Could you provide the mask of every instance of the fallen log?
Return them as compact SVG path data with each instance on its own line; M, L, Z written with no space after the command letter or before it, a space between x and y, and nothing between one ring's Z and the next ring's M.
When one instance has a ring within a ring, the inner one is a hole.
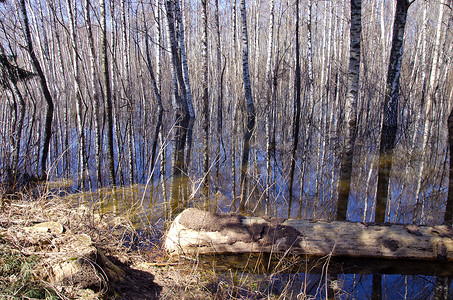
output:
M166 234L165 247L170 254L183 255L206 254L276 253L283 253L289 251L296 254L314 256L323 256L359 258L416 260L448 262L453 261L453 227L443 225L435 226L424 226L393 224L383 224L334 221L330 222L322 221L271 219L255 217L246 217L238 215L219 215L192 208L188 208L176 217Z

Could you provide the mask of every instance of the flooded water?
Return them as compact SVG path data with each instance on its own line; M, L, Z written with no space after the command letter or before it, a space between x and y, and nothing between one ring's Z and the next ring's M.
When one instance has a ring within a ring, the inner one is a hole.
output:
M260 299L260 295L279 295L283 299L439 299L453 299L453 263L426 263L397 260L371 260L333 259L328 257L269 258L246 256L232 256L205 257L200 259L200 267L210 269L215 266L218 282L238 286L237 298ZM148 184L125 187L99 189L94 192L88 192L71 195L91 204L96 212L126 217L131 220L137 231L144 239L151 239L155 242L161 241L165 230L172 218L172 208L169 202L168 192L163 190L163 185ZM290 212L287 204L281 202L267 203L259 199L256 203L249 203L250 214L257 215L268 214L279 217L286 217L289 213L294 218L311 208L301 208L299 203L293 205ZM192 196L188 202L179 204L185 207L196 207L222 213L234 211L234 204L229 197L218 192L208 201L197 200ZM328 215L333 209L327 203L315 208L319 211L323 211ZM200 183L191 183L189 192L195 195ZM353 197L352 208L359 205L360 197ZM255 289L256 294L252 295L240 291L251 289ZM356 215L359 220L363 212Z

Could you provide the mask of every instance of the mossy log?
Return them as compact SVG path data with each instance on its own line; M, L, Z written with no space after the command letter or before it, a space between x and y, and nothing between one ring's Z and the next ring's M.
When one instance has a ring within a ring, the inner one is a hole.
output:
M233 215L219 215L192 208L188 208L175 218L166 235L165 248L171 254L191 255L198 254L280 253L288 251L301 255L361 258L422 260L429 261L453 261L453 232L452 227L443 225L435 226L424 226L393 224L383 224L334 221L330 222L322 221L271 219Z

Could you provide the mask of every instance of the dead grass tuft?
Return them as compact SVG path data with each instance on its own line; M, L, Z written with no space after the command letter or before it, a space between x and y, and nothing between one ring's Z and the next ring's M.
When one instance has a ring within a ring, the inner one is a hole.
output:
M155 229L151 224L146 228L137 229L129 217L120 217L112 213L100 213L99 200L91 205L86 194L66 195L41 191L33 196L22 195L17 199L6 202L0 210L0 253L6 253L5 257L15 257L15 261L26 264L24 268L16 266L6 273L2 270L0 277L0 290L4 291L0 298L11 299L31 298L40 299L237 299L307 299L306 295L322 288L327 281L308 282L306 278L296 274L292 274L294 265L301 265L300 258L287 253L272 260L263 256L257 258L250 256L236 257L236 263L227 262L220 257L215 257L211 260L199 257L171 259L166 254L156 233L162 240L163 229ZM59 234L58 229L35 230L33 226L44 222L56 222L63 226L64 232ZM70 277L61 276L57 281L57 268L65 270L72 269L76 265L78 269L78 274ZM35 290L41 291L31 297L28 293ZM0 258L2 267L12 263L3 264L5 258ZM295 272L303 273L310 270L302 269ZM29 270L24 273L20 270Z

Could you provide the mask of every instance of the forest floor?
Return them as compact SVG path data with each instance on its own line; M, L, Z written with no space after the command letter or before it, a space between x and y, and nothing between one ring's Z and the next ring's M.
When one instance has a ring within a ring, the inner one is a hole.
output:
M16 199L0 199L0 299L215 299L223 299L230 298L231 288L222 289L221 278L215 273L197 268L198 261L171 261L163 249L161 241L150 243L145 247L137 247L131 242L140 238L129 220L112 215L102 215L95 213L89 205L83 204L72 198L53 195L29 196L22 195Z

